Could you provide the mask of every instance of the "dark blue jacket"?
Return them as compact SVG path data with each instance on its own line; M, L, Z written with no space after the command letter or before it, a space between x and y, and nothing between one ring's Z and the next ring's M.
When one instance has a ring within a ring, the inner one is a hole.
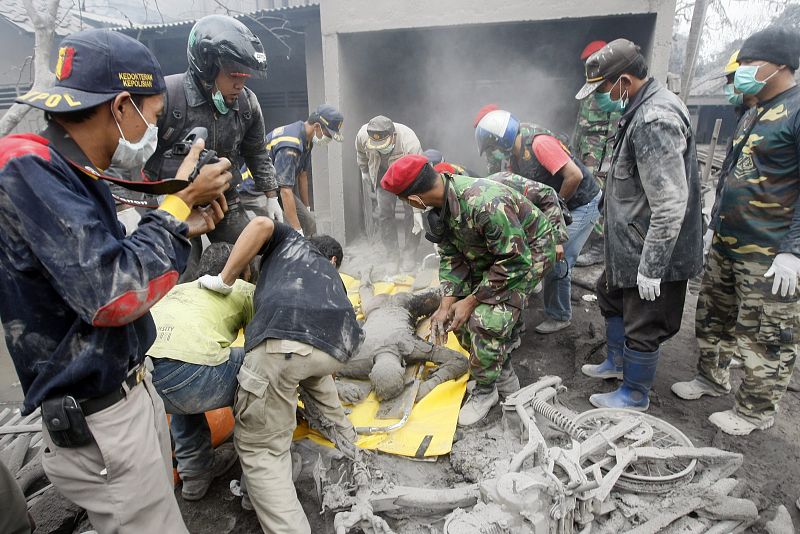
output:
M174 286L186 262L190 248L185 224L163 209L149 211L133 234L128 238L116 216L115 204L105 182L92 176L99 173L62 129L53 124L40 136L31 134L8 136L0 140L0 314L8 347L25 395L23 413L30 413L47 398L66 394L82 399L104 396L120 386L130 368L141 363L156 334L148 309Z
M341 278L329 259L324 256L307 240L288 225L276 222L273 235L259 253L262 257L259 279L254 296L255 313L245 330L245 350L250 351L266 339L292 340L305 343L325 352L341 362L346 362L355 354L362 343L364 335L358 323Z

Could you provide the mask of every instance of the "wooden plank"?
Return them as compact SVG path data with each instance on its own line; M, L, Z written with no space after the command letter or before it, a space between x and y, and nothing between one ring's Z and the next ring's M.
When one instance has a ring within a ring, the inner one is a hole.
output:
M27 433L38 432L42 432L42 427L40 422L39 424L25 425L18 425L6 426L0 427L0 435L6 435Z

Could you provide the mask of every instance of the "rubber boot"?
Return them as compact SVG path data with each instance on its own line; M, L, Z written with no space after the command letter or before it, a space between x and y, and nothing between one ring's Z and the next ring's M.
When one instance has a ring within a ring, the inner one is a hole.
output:
M622 316L613 316L606 319L607 351L607 357L605 361L599 364L589 364L583 365L581 369L582 373L590 377L608 379L612 378L623 379L623 349L625 338L624 329L624 325Z
M615 391L608 393L591 395L589 400L591 404L599 408L625 408L640 411L646 411L649 407L649 392L653 385L660 353L660 349L653 352L643 352L635 351L625 346L623 352L623 384Z

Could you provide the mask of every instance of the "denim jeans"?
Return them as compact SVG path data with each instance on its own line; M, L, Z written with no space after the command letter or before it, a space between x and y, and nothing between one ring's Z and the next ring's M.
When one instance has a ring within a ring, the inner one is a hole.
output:
M583 247L590 235L600 215L598 205L602 192L601 192L587 204L571 210L572 222L567 228L569 237L567 242L563 244L564 250L564 260L557 263L553 269L546 275L543 286L544 311L549 318L560 321L570 320L572 315L571 304L571 271Z
M232 348L229 358L226 362L216 366L199 365L166 358L154 358L153 384L163 400L166 412L171 415L170 429L174 442L178 471L182 479L195 478L205 475L212 470L214 455L211 439L211 433L205 415L206 411L232 406L238 384L237 375L243 362L245 353L243 348Z

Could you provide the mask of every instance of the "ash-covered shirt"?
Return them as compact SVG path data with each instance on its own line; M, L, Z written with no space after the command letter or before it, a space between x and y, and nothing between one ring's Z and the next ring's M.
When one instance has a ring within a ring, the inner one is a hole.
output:
M734 166L725 178L716 226L717 237L714 246L733 259L769 264L778 253L791 253L800 257L800 87L796 86L749 110L740 120L730 151L735 150L752 123L761 116L751 131Z
M288 225L276 222L272 237L261 250L262 261L254 298L255 314L245 330L245 350L250 351L266 339L292 340L307 344L327 353L341 362L346 362L354 355L362 343L364 334L357 322L354 310L348 298L344 284L335 267L306 239Z
M156 326L156 339L147 354L153 358L167 358L197 365L216 366L226 362L230 355L230 347L240 332L254 315L253 298L255 286L243 280L236 280L230 295L225 295L200 287L196 281L178 285L150 310Z
M79 400L104 396L119 388L130 369L141 363L156 334L148 309L172 288L185 267L190 248L186 224L180 221L190 213L188 207L175 197L167 197L161 208L147 213L129 237L117 219L115 203L105 182L95 177L100 174L63 129L52 123L41 135L26 134L0 138L0 311L7 345L25 395L22 413L32 413L45 399L69 394Z

